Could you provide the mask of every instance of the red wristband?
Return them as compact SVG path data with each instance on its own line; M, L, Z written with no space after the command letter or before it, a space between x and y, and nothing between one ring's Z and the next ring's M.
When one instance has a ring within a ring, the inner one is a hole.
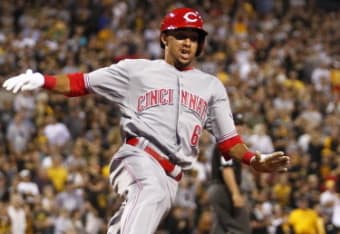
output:
M248 151L247 152L243 154L242 161L244 163L248 165L250 165L251 160L253 157L254 155L255 157L255 153Z
M43 88L51 90L52 89L56 86L56 77L47 75L45 75L44 78L44 83Z
M67 76L69 80L70 88L70 92L65 96L72 97L83 96L87 94L88 94L88 92L86 88L85 81L84 73L78 72L80 73L67 74Z

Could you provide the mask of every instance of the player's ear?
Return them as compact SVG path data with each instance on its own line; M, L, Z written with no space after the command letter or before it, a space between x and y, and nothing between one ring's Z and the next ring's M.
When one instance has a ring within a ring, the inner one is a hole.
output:
M161 43L165 46L167 46L167 34L165 33L161 33L160 38Z

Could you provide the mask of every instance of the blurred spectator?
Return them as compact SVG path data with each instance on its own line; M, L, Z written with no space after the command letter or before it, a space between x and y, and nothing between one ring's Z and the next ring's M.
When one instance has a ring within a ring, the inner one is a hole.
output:
M294 100L292 97L293 93L288 90L282 90L278 95L273 101L273 107L279 111L281 111L291 113L293 112L294 108Z
M56 205L56 195L54 189L52 185L45 185L47 186L43 187L41 198L40 204L41 202L42 208L43 210L50 214L57 208Z
M266 216L262 202L256 202L252 208L251 212L250 217L252 232L254 234L264 234L268 233L267 227L268 227L270 223L268 217Z
M50 145L60 147L58 148L63 148L69 141L71 137L70 133L68 129L64 123L57 121L55 116L51 115L47 117L47 121L46 125L44 129L44 133L47 138Z
M275 204L273 207L273 217L271 218L269 227L267 229L269 234L278 234L289 233L286 223L286 214L281 205L279 204Z
M6 136L9 147L11 151L12 152L18 154L22 153L27 147L28 143L32 136L34 132L34 127L31 122L26 119L25 120L24 113L20 111L15 114L14 119L10 122L8 127Z
M339 198L338 199L338 194L336 193L336 189L334 180L327 180L325 183L325 191L323 191L320 195L320 208L326 223L328 232L330 232L335 233L336 228L340 226L339 223L335 223L338 222L334 220L337 220L332 218L334 217L338 217L339 215L338 210L336 210L337 203Z
M9 215L7 211L7 205L1 201L0 204L0 233L11 233L11 221Z
M0 202L8 202L10 197L9 185L8 184L7 179L5 174L4 176L4 173L0 171Z
M9 205L7 209L8 214L10 218L11 228L11 233L14 234L25 234L25 233L27 226L27 220L26 216L27 214L26 207L22 198L20 194L14 194L11 196L11 200Z
M88 202L87 204L85 204L86 213L85 218L85 225L84 230L85 228L86 233L96 234L100 233L103 229L103 227L106 227L106 223L104 223L97 210L92 207Z
M53 233L53 223L52 212L49 210L44 208L42 205L41 201L37 202L36 203L31 214L33 222L32 226L33 226L34 233L39 233L44 234Z
M242 180L240 185L242 192L243 190L248 199L253 197L252 196L257 192L256 182L255 179L255 175L253 174L252 173L248 167L242 167L241 174Z
M58 192L60 192L64 190L66 182L68 178L68 172L67 168L63 165L63 158L61 154L57 152L52 155L52 162L51 166L47 168L47 173L48 177L51 181L53 185L55 190Z
M273 188L273 194L274 198L278 203L281 207L285 207L289 205L292 189L292 187L289 181L288 175L284 174L278 176L278 180L275 184Z
M297 201L297 208L296 208L290 213L288 221L291 226L292 230L297 234L309 233L312 234L324 234L325 232L324 227L319 225L317 212L310 208L309 201L304 197L299 197Z
M336 200L335 200L333 212L332 219L332 224L333 224L335 228L334 233L336 232L339 233L340 229L340 196L339 193Z
M199 216L197 227L195 231L193 232L196 234L208 234L210 232L212 225L212 221L213 217L211 212L208 210L204 210Z
M176 200L175 204L181 207L185 208L193 213L197 207L195 200L195 194L197 187L197 182L199 182L195 180L195 177L189 176L184 176L180 182L179 188L180 186L180 188L177 194ZM196 172L192 170L192 173L196 174Z
M82 135L83 133L84 135L85 127L86 123L85 122L86 113L82 110L81 111L80 107L82 104L80 100L82 99L80 99L74 98L76 99L68 99L67 105L69 110L72 110L71 113L63 118L62 121L65 124L69 131L72 137L72 139L76 139Z
M18 182L16 190L17 190L20 195L25 199L23 200L29 203L33 203L36 202L37 197L40 195L39 189L37 184L36 183L32 181L32 177L31 172L27 169L23 169L25 170L20 171L19 175L20 177L20 181Z
M15 95L13 106L14 104L14 109L16 112L21 111L25 112L25 118L30 119L28 118L32 118L35 110L35 105L36 105L34 96L33 92L25 92L18 94L16 97Z
M191 233L193 232L192 223L186 209L176 206L174 207L173 207L168 216L163 222L160 226L160 231L164 231L165 233L174 234L182 234Z
M257 124L254 128L254 132L249 138L250 148L254 151L258 151L264 153L269 153L273 151L274 149L271 137L267 134L267 130L265 125L263 124Z
M54 234L75 233L75 230L72 221L71 213L68 210L64 209L60 209L58 214L54 221Z
M308 125L308 127L313 128L319 127L320 124L322 120L322 115L318 109L316 107L315 103L309 102L311 103L308 103L304 110L302 110L300 115L296 118L297 124L300 124L299 121L301 121L301 126L302 125Z
M312 84L314 85L315 90L324 92L326 93L331 91L330 74L329 63L328 59L324 59L326 60L320 61L319 66L316 67L313 71L311 77Z
M84 203L83 196L73 183L72 181L67 181L65 185L65 190L60 193L56 196L56 203L58 207L70 213L78 210L83 208Z

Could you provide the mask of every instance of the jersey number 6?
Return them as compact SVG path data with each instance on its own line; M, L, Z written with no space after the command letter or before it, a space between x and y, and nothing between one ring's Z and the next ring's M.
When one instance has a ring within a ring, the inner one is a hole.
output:
M193 131L191 138L191 145L196 146L198 143L201 133L202 129L201 126L197 125L196 125Z

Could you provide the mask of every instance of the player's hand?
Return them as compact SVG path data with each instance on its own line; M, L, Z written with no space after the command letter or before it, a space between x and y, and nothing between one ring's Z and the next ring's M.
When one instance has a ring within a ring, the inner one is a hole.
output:
M232 195L232 199L233 205L236 207L240 207L238 208L245 206L245 201L244 197L240 194L238 193L239 194L234 194Z
M44 85L44 76L40 73L37 72L33 73L31 69L29 69L25 71L27 72L21 74L17 76L12 77L6 80L2 85L5 89L14 93L16 93L20 91L25 91L38 89Z
M279 152L274 152L270 154L261 154L258 152L255 153L255 157L252 158L250 164L251 167L260 172L269 172L267 173L276 172L287 172L290 162L290 158L282 152L278 151Z

